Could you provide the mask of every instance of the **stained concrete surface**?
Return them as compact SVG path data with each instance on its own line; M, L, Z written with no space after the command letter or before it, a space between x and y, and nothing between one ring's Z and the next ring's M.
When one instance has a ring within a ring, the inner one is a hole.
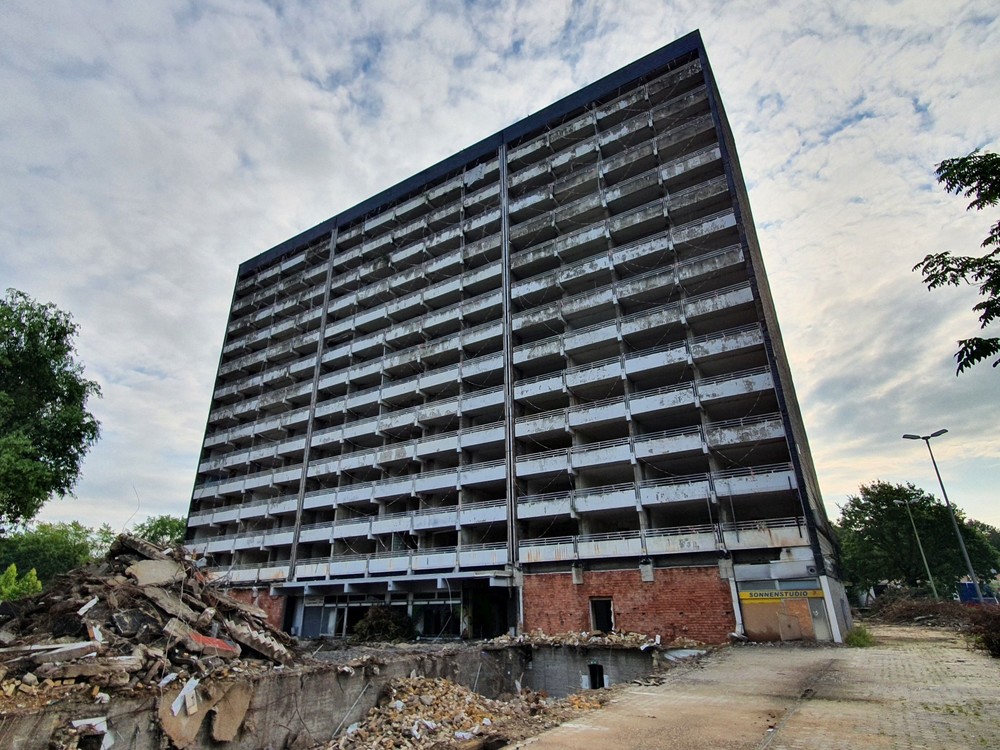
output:
M510 747L532 750L703 750L820 750L868 748L985 748L1000 746L1000 661L967 649L961 638L950 632L910 627L872 627L878 644L866 649L820 646L747 646L723 650L697 663L672 670L660 686L631 686L620 691L607 707Z

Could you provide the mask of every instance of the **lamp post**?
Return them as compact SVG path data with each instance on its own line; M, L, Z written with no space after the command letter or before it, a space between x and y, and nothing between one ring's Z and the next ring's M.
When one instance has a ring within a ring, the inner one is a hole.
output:
M961 552L976 593L978 603L982 604L984 600L977 577L975 573L953 509L948 497L930 445L930 439L940 436L948 432L948 429L940 429L928 435L903 434L903 439L923 440L927 446L943 497L951 519L959 544Z
M917 543L918 547L933 594L936 601L940 600L928 563L915 523L908 498L902 500L894 500L893 502L898 505L905 505L908 513Z

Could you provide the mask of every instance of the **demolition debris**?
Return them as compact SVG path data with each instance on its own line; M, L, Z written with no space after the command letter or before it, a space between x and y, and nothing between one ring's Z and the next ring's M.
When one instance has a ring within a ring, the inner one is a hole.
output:
M524 689L507 700L492 700L444 678L411 677L392 680L364 721L350 724L343 736L325 745L326 750L364 750L368 748L408 748L413 750L452 747L471 750L503 746L513 739L519 739L560 723L578 712L598 708L608 699L606 694L573 695L561 700L553 700L543 693Z
M0 624L0 712L7 715L33 711L68 699L87 700L98 705L110 702L109 689L161 692L173 683L181 687L181 707L188 716L197 712L200 699L194 688L205 678L250 675L294 662L290 637L268 625L264 611L236 600L208 584L195 562L180 549L165 550L133 537L121 536L114 542L105 561L62 575L46 592L13 604L14 614ZM67 736L76 737L99 731L104 717L97 717L67 731ZM218 699L243 703L243 698L217 689ZM174 699L172 716L181 713Z

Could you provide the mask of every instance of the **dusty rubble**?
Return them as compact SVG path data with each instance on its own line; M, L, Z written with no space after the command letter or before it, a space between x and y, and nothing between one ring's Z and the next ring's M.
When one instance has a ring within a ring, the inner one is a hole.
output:
M492 700L444 678L428 678L412 676L391 681L364 721L350 725L341 737L323 746L328 750L364 750L380 748L411 748L415 750L454 748L469 750L501 746L508 741L525 737L561 722L581 711L599 708L608 698L604 691L574 695L562 700L551 699L543 693L523 689L519 695Z
M182 705L188 715L198 709L199 695L195 689L204 678L251 674L295 661L289 636L268 626L264 611L235 600L208 584L195 562L180 549L165 550L133 537L122 536L113 544L106 560L61 576L42 594L17 602L12 614L0 618L0 713L5 715L34 710L68 699L95 703L97 710L120 691L180 691ZM74 739L96 730L88 725L68 728L62 746L75 747ZM227 692L217 700L243 701ZM201 694L199 700L211 702L213 696Z
M503 648L514 645L568 647L592 647L648 650L652 648L661 649L684 649L705 648L704 644L688 638L679 637L669 642L662 642L659 636L652 637L639 633L614 631L610 632L596 631L571 632L551 635L546 634L539 629L528 633L515 636L503 635L487 642L487 647Z

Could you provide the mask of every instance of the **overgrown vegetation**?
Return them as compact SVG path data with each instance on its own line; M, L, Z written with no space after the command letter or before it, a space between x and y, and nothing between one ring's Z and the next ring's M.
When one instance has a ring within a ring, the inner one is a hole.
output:
M413 622L405 613L383 606L374 606L369 608L363 618L355 625L352 636L354 640L365 642L387 642L411 640L415 637L415 630Z
M71 494L80 476L83 458L99 437L99 422L88 409L88 400L101 396L99 385L83 376L84 368L76 357L75 340L78 329L71 315L50 304L43 304L14 289L9 289L0 300L0 536L8 527L25 523L36 517L45 502L54 496L61 497Z
M842 507L837 530L842 553L843 577L856 591L865 592L871 587L883 583L930 591L930 587L914 528L919 534L931 573L941 597L949 597L957 588L957 582L968 573L958 551L957 541L947 508L937 498L912 484L892 484L881 480L862 485L857 495L849 497ZM961 509L954 508L961 532L973 565L981 580L989 580L992 570L1000 568L1000 551L989 542L995 529L987 524L967 519Z
M20 578L18 578L17 566L12 562L0 576L0 602L12 601L39 593L42 589L42 583L38 580L35 569L31 569Z
M859 648L865 648L875 645L875 640L872 634L863 625L857 624L849 630L846 635L844 641L847 646Z
M988 234L981 244L988 252L980 256L962 256L946 251L928 254L913 270L919 270L929 291L944 286L959 286L963 284L978 286L982 300L972 307L979 315L980 329L985 330L1000 318L1000 220L990 227ZM976 150L964 157L948 159L939 164L936 171L938 180L948 192L972 199L967 209L978 211L1000 205L1000 155ZM1000 355L1000 337L990 336L959 340L959 351L955 354L958 375L978 363ZM1000 357L991 364L995 369L1000 365Z
M1000 607L993 605L978 606L963 604L956 601L938 601L901 595L888 595L877 600L871 611L871 617L883 622L897 624L923 624L951 628L965 635L973 648L985 651L995 658L1000 658Z

